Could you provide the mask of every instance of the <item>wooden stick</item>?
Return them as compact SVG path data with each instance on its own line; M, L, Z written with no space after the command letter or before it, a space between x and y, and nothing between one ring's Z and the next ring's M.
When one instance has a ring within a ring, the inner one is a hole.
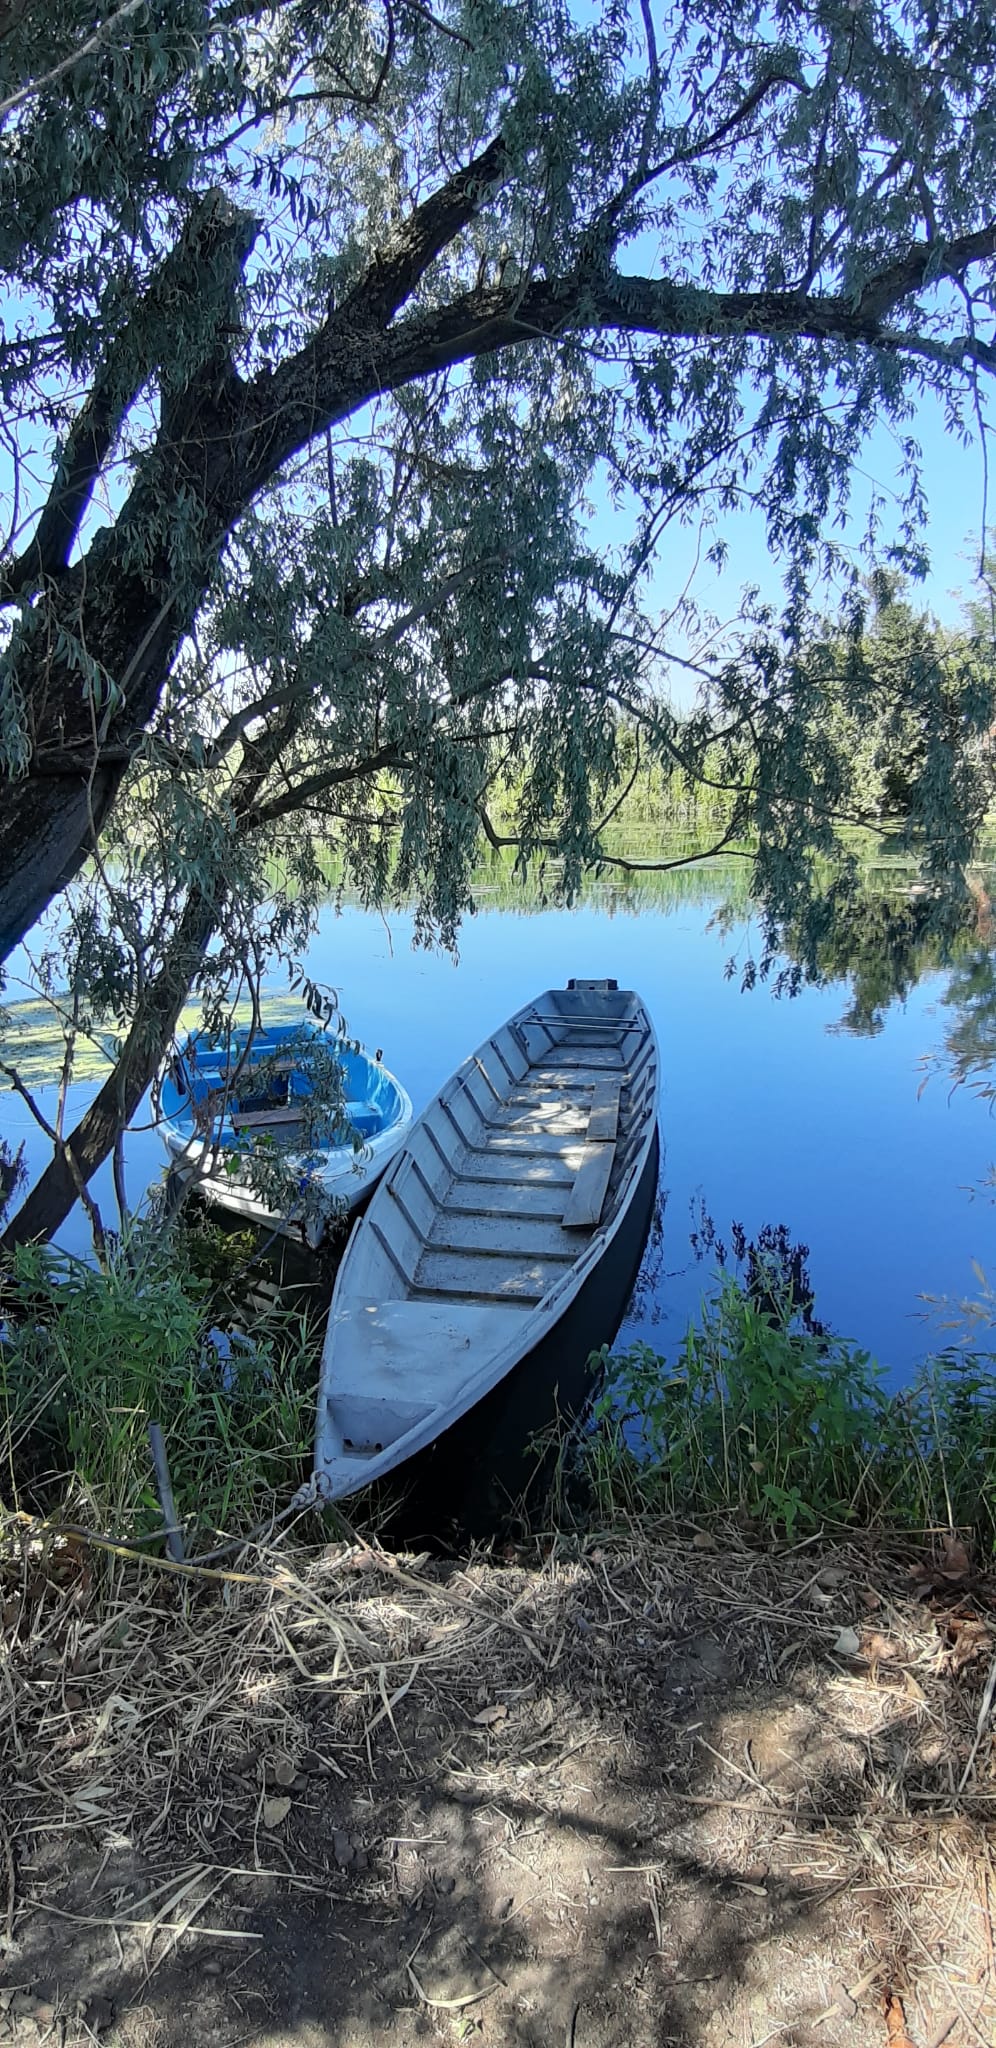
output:
M163 1514L167 1555L175 1563L184 1563L184 1549L181 1528L178 1521L161 1426L156 1421L149 1424L149 1437L153 1463L156 1488Z

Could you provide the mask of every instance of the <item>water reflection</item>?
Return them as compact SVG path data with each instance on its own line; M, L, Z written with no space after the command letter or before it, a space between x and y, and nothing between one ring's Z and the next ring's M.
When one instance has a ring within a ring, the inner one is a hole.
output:
M954 1085L969 1084L987 1100L993 1099L993 1075L996 1064L996 953L991 948L979 946L971 951L954 969L940 1003L946 1011L955 1013L945 1032L943 1051L938 1061Z
M701 1197L724 1233L736 1217L751 1238L768 1224L809 1245L817 1314L906 1376L928 1345L918 1314L921 1294L961 1296L972 1289L971 1260L988 1265L992 1211L965 1193L984 1178L994 1150L986 1101L996 1045L996 967L981 889L954 933L939 931L934 909L897 866L867 871L846 918L825 939L820 958L825 986L801 984L795 999L771 1000L778 968L792 967L791 935L768 980L746 996L723 972L732 953L740 964L762 949L749 904L747 863L723 858L686 869L610 871L590 878L570 909L550 905L551 870L516 877L509 857L493 856L478 871L476 911L462 931L459 960L411 949L412 919L402 908L385 921L344 901L330 876L330 896L306 962L308 972L339 989L351 1032L383 1052L420 1108L494 1023L542 989L578 973L609 973L644 996L659 1028L665 1081L662 1122L666 1164L653 1232L624 1333L672 1349L709 1283L709 1261L695 1262L689 1242L691 1205ZM63 1044L49 1013L17 1005L8 1051L50 1113ZM0 1132L14 1151L23 1138L32 1174L46 1162L48 1145L20 1102L0 1095ZM161 1170L160 1146L142 1111L126 1148L132 1199ZM646 840L627 849L634 860L675 857L675 841ZM94 1049L92 1073L81 1073L71 1109L75 1117L97 1085L101 1060ZM969 1086L919 1088L928 1071ZM271 1015L287 1010L285 987L266 997ZM65 1240L81 1250L87 1233L75 1218ZM94 1190L113 1216L109 1175Z

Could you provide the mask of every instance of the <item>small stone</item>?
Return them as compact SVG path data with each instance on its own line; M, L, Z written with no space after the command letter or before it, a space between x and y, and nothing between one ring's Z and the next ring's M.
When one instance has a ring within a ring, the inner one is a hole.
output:
M56 2007L49 2001L38 2001L33 2007L33 2016L39 2024L48 2025L56 2018Z
M29 2015L34 2015L36 2000L34 1995L31 1991L23 1989L14 1990L8 2010L15 2017L25 2017Z
M355 1859L355 1851L345 1830L337 1829L333 1831L332 1842L333 1855L336 1863L340 1869L346 1869L353 1866Z
M833 1645L834 1653L840 1656L850 1658L857 1657L860 1653L860 1638L858 1632L852 1627L845 1627L839 1633Z
M203 1975L213 1978L221 1977L223 1970L223 1966L220 1960L214 1957L209 1957L203 1963L201 1967Z
M276 1761L273 1768L273 1775L277 1784L287 1788L293 1784L297 1776L296 1766L285 1756L281 1756Z

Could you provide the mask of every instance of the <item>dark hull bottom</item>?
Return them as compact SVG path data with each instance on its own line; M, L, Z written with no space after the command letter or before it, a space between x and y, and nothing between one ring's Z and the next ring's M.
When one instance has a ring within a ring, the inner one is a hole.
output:
M553 1460L530 1450L530 1440L552 1430L559 1419L568 1424L582 1411L592 1392L595 1377L588 1364L591 1353L615 1338L635 1284L652 1223L659 1177L660 1143L656 1136L622 1229L556 1327L491 1393L387 1482L341 1503L347 1517L375 1527L392 1542L442 1544L469 1538L486 1540L522 1523L523 1514L543 1501Z

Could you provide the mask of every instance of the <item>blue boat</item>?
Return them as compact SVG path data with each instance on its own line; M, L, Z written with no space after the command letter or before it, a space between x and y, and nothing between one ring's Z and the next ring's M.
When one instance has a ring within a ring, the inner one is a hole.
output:
M160 1133L174 1171L194 1182L206 1198L256 1223L318 1244L330 1218L356 1208L371 1190L407 1136L414 1112L405 1087L373 1056L310 1025L293 1024L233 1032L222 1042L194 1033L176 1053L158 1081ZM278 1151L281 1165L293 1174L300 1195L283 1214L276 1212L250 1183L249 1158L261 1149L267 1157ZM342 1106L333 1123L316 1116L309 1104L315 1093L315 1075L331 1054L341 1072Z

